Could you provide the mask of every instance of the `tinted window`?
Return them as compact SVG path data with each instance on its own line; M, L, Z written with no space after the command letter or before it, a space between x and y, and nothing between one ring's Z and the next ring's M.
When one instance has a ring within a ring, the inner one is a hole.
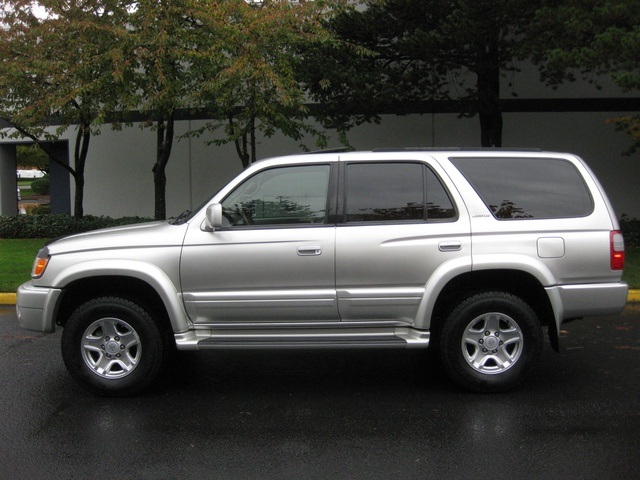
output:
M449 219L455 217L455 211L447 194L437 177L424 164L395 162L393 163L365 163L349 164L347 168L346 191L346 208L347 222L423 221L427 219Z
M310 165L269 169L261 172L250 178L237 188L222 202L223 214L232 225L268 225L324 223L326 209L330 167L329 165Z
M441 182L432 170L426 168L427 192L427 218L429 221L446 220L450 220L456 218L456 212L449 196Z
M589 215L593 209L592 198L580 174L570 162L559 159L529 158L452 158L451 160L469 181L496 218L501 219L543 219L577 217Z

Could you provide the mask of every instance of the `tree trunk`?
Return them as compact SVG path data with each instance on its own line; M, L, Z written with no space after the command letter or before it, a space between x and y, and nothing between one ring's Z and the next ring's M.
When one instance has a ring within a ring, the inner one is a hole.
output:
M251 163L253 163L257 160L256 155L257 157L256 146L256 124L255 126L256 119L253 114L250 119L249 126L250 139L251 151Z
M498 62L487 61L486 58L482 63L482 67L477 69L477 84L478 106L477 104L481 130L481 147L502 147L502 134L503 122L500 104L500 67Z
M164 170L156 163L153 168L154 188L154 218L157 220L166 220L166 175Z
M229 127L231 134L234 138L234 142L237 154L242 164L243 170L249 167L251 163L251 158L248 151L247 136L246 128L241 135L237 135L237 127L235 122L233 113L229 113L228 116Z
M90 124L81 124L78 128L78 132L76 139L74 154L74 164L75 166L73 175L75 182L74 215L77 218L82 218L84 213L83 208L84 186L85 182L84 175L86 162L91 135Z
M166 220L166 176L165 169L170 157L172 147L174 132L174 113L172 110L167 119L159 119L157 129L157 149L156 162L152 168L153 174L155 191L154 200L154 209L155 211L154 216L156 220Z

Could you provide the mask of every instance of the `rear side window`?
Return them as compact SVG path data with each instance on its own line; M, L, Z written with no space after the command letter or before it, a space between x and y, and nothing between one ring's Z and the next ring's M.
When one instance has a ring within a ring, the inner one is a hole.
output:
M550 219L588 216L593 210L593 200L580 174L573 164L565 160L548 158L451 158L452 163L457 167L470 183L496 218L501 220L518 219Z
M420 163L400 162L391 162L387 163L355 163L347 165L346 178L346 222L450 221L456 218L456 212L448 194L438 178L426 165Z

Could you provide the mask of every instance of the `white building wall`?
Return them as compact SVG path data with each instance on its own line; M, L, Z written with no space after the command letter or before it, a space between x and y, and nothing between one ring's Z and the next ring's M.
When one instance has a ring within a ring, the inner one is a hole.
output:
M537 148L576 153L586 160L599 177L611 199L617 213L640 217L640 197L637 193L640 182L640 164L636 156L631 157L621 154L629 147L629 137L605 123L606 119L620 115L616 112L598 113L504 113L504 147L525 148ZM121 216L153 216L154 189L151 169L155 161L155 132L134 127L116 133L104 129L102 134L92 139L86 170L85 199L85 214ZM206 144L206 137L176 140L167 169L167 216L177 216L182 210L195 208L241 171L241 164L232 145L220 147ZM380 125L365 125L355 128L349 135L352 145L358 149L366 150L378 147L417 146L422 147L479 146L479 133L478 118L459 118L453 113L403 116L384 115ZM260 158L301 152L297 142L281 137L262 140L258 150ZM178 122L176 132L179 136L187 130L188 122ZM334 136L331 146L339 146ZM313 141L308 141L308 146L313 149Z

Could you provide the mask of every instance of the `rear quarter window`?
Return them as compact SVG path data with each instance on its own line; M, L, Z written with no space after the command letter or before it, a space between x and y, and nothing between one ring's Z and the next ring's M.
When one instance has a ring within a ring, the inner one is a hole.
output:
M566 160L550 158L475 158L462 157L450 159L470 183L495 217L500 220L525 219L552 219L589 216L593 210L593 199L580 173L572 163Z

